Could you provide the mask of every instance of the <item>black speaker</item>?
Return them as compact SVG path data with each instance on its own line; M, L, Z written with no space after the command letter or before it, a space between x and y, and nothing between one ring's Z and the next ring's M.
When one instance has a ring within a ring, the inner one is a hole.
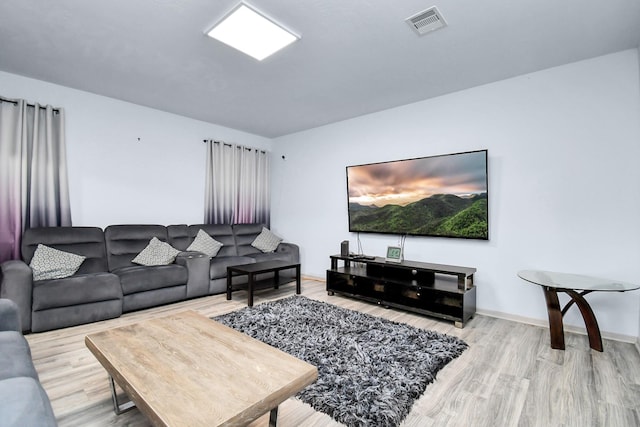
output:
M341 256L349 256L349 241L347 240L345 240L341 242Z

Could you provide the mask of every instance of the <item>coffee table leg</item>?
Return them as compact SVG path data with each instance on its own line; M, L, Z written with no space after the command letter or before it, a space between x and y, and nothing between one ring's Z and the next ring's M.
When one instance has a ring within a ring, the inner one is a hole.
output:
M276 427L277 420L278 406L270 411L269 427Z
M279 270L275 270L277 271L274 271L274 289L278 289L279 287Z
M253 306L253 297L254 277L254 273L249 273L248 276L248 306L251 307Z
M296 282L296 294L300 294L301 292L301 286L300 269L300 265L297 265L295 268Z
M109 380L112 397L112 401L114 406L114 412L119 415L132 409L136 407L133 401L124 402L119 404L117 394L115 387L115 383L112 376L109 374Z
M551 347L554 349L560 349L564 351L565 347L563 325L562 313L560 309L559 301L557 293L555 289L543 286L542 288L546 299L548 313L550 333Z
M231 300L232 298L232 274L228 269L227 271L227 289L226 298L227 300Z

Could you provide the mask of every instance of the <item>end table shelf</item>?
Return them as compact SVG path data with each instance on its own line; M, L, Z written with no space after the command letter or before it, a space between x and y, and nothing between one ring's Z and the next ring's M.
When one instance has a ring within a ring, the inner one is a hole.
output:
M329 295L338 293L377 303L384 306L399 308L452 321L460 328L475 314L476 304L476 294L473 280L474 268L417 262L413 261L389 262L380 257L369 259L356 258L349 256L331 255L331 267L327 272L326 288ZM341 260L343 265L339 266Z

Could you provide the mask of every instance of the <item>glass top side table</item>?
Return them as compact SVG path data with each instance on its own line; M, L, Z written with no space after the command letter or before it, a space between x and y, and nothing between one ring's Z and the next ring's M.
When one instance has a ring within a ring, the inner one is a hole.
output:
M634 284L582 275L536 270L523 270L518 272L518 276L524 280L542 287L546 299L550 330L551 348L565 350L563 323L563 317L570 307L575 303L579 309L585 322L590 345L592 349L602 352L603 348L601 334L593 311L583 296L594 291L611 292L622 292L640 289L640 284ZM557 292L565 292L571 299L561 310Z

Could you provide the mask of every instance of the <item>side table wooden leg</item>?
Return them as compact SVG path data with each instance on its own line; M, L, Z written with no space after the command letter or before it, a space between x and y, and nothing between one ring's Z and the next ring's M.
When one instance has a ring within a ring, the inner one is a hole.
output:
M598 324L593 311L590 306L581 294L573 290L566 289L563 291L568 294L579 308L585 323L591 349L601 352L603 352L603 345L601 335Z
M542 288L545 296L547 307L549 322L551 347L555 349L565 350L565 347L562 314L557 293L555 289L544 286Z

